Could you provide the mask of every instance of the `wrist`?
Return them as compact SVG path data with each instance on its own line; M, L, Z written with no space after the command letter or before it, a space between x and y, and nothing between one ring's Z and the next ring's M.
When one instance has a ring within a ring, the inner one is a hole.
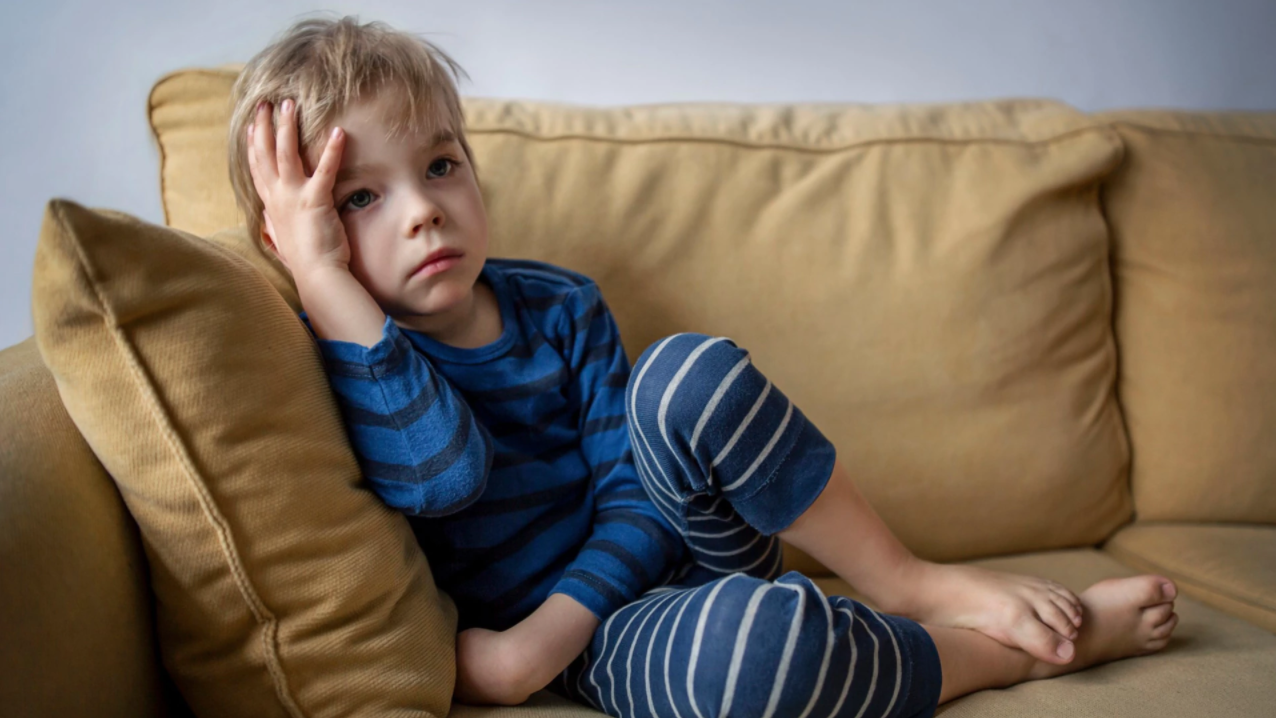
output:
M553 593L530 615L507 631L518 657L519 668L516 673L525 681L530 693L542 689L564 670L588 645L600 621L588 608L566 594Z
M349 265L341 262L316 260L308 263L294 265L291 271L293 278L299 289L303 286L313 286L330 281L334 275L345 275L350 274Z

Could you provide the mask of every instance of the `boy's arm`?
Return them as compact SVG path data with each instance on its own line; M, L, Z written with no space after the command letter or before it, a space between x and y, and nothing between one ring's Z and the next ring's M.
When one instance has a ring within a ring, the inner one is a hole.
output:
M349 342L372 348L381 338L383 325L387 316L365 288L347 268L336 266L319 266L294 273L294 278L300 300L315 335L319 339Z
M685 546L679 533L660 512L641 483L634 462L626 418L626 388L631 367L622 344L618 327L596 283L578 287L564 302L563 329L580 407L581 449L593 471L595 511L591 535L551 592L566 594L593 612L601 620L667 578L684 556Z
M457 512L477 499L485 487L495 451L491 436L475 417L461 394L419 353L353 275L344 268L327 268L295 275L304 311L302 317L316 338L328 377L341 409L350 441L369 485L388 506L413 515L438 516Z
M474 627L461 632L457 640L457 681L454 697L460 702L481 705L518 705L549 684L588 646L600 622L592 612L568 596L554 593L529 616L503 633Z
M552 681L587 647L601 621L676 569L686 549L680 536L654 505L637 476L627 432L625 394L631 367L620 340L618 328L596 284L578 287L565 301L561 328L580 406L581 448L594 471L595 511L593 531L545 602L520 622L504 632L470 629L459 635L457 698L464 703L517 705Z
M493 454L492 439L477 422L459 393L415 350L349 269L350 245L331 195L345 142L345 134L335 127L312 174L308 174L298 150L297 122L292 99L283 102L277 134L267 102L259 103L255 121L248 126L248 160L253 182L263 202L264 240L293 276L303 308L302 319L316 337L330 381L344 415L347 431L363 472L376 493L391 507L419 515L439 515L456 512L473 501L484 489Z

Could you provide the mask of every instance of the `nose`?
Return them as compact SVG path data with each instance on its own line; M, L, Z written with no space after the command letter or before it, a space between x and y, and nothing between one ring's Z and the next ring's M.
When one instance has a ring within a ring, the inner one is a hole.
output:
M409 198L411 205L408 220L408 237L414 237L424 230L435 229L441 229L445 223L445 215L441 206L422 188L418 188Z

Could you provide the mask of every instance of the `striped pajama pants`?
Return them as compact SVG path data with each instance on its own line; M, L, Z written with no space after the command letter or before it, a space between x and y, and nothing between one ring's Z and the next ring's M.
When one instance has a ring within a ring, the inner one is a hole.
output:
M811 580L797 572L782 573L781 541L774 534L788 527L819 495L833 469L836 449L751 362L746 351L727 338L686 333L667 337L648 348L634 365L627 389L627 419L637 470L654 503L683 536L692 557L673 578L610 615L599 627L587 648L547 689L618 718L719 718L739 715L788 718L932 716L938 701L941 677L938 653L926 630L911 620L878 612L845 596L825 596Z

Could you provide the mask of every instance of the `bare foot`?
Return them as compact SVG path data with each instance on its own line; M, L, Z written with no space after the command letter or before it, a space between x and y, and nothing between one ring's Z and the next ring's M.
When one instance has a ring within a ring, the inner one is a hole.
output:
M927 624L978 630L1007 646L1024 650L1038 660L1059 664L1071 662L1074 652L1073 642L1084 620L1080 601L1070 590L1054 581L1035 577L990 570L975 566L925 563L922 569L922 590L904 615Z
M1080 670L1095 665L1123 658L1153 653L1166 647L1179 618L1173 611L1173 600L1177 594L1177 588L1171 580L1161 576L1148 574L1133 577L1108 579L1096 583L1080 594L1085 624L1075 642L1076 657L1065 666L1039 660L1030 671L1029 680L1051 677Z

